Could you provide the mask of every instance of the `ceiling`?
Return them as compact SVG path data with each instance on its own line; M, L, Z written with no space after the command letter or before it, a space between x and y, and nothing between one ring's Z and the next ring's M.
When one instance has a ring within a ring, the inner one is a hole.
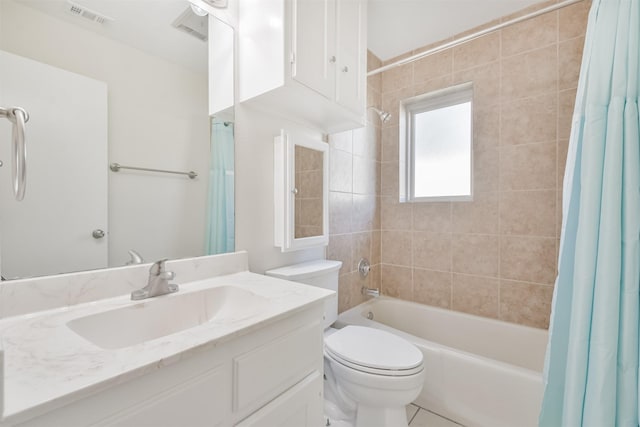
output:
M70 0L16 0L21 3L39 10L58 19L77 25L135 48L184 66L194 71L206 73L208 65L207 54L207 43L173 27L172 23L189 8L188 0ZM100 24L74 15L68 11L71 2L112 19Z
M508 14L515 12L541 0L368 0L368 48L378 57L384 61L427 45L450 37Z
M429 44L445 39L536 3L541 0L368 0L368 49L384 61ZM72 0L74 2L115 19L102 25L76 17L69 13L67 0L16 0L63 20L71 22L153 54L184 65L192 69L207 72L207 44L172 27L171 23L188 8L188 0Z

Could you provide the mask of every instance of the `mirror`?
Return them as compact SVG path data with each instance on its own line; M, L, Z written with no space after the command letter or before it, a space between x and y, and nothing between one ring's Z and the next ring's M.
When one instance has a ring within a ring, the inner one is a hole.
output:
M302 146L296 144L295 148L295 188L294 192L295 202L295 221L294 234L296 239L323 235L323 152Z
M274 235L275 245L285 252L328 245L328 144L305 134L282 130L280 135L274 139Z
M128 252L134 250L148 263L161 258L179 258L234 251L233 214L233 114L228 112L222 117L209 118L207 39L208 17L195 15L187 0L1 0L0 11L0 105L23 106L31 115L26 127L28 158L26 196L21 204L11 199L11 124L0 122L0 248L1 273L8 279L117 266L136 261ZM122 166L117 172L108 167L115 162ZM192 180L187 173L196 172Z

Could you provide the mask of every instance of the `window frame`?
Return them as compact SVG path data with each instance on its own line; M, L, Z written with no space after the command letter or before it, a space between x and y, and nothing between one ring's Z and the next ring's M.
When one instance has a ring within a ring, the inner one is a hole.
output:
M402 203L459 201L472 201L474 193L474 169L473 142L474 138L473 129L474 115L473 82L465 83L405 99L400 102L399 127L399 200ZM470 115L469 126L470 136L469 140L470 158L470 194L457 196L437 196L415 197L415 190L415 115L460 104L470 101Z

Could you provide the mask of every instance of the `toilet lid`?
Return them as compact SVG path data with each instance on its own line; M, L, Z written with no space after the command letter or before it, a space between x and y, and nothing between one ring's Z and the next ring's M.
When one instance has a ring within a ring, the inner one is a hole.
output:
M374 328L350 325L336 332L325 338L325 350L338 362L343 361L348 366L365 371L385 375L409 375L422 369L423 357L422 352L408 341L388 332Z

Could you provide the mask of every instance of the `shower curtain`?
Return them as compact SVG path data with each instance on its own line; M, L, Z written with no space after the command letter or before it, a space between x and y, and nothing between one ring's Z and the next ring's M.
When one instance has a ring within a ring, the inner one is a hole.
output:
M640 145L638 108L640 0L594 0L590 12L564 183L563 224L559 260L559 274L556 282L545 371L545 390L539 424L543 426L638 426L638 360L640 256Z
M233 122L221 122L213 118L211 136L211 163L209 175L208 215L206 237L206 254L216 254L234 251L235 246L234 195L234 145Z

